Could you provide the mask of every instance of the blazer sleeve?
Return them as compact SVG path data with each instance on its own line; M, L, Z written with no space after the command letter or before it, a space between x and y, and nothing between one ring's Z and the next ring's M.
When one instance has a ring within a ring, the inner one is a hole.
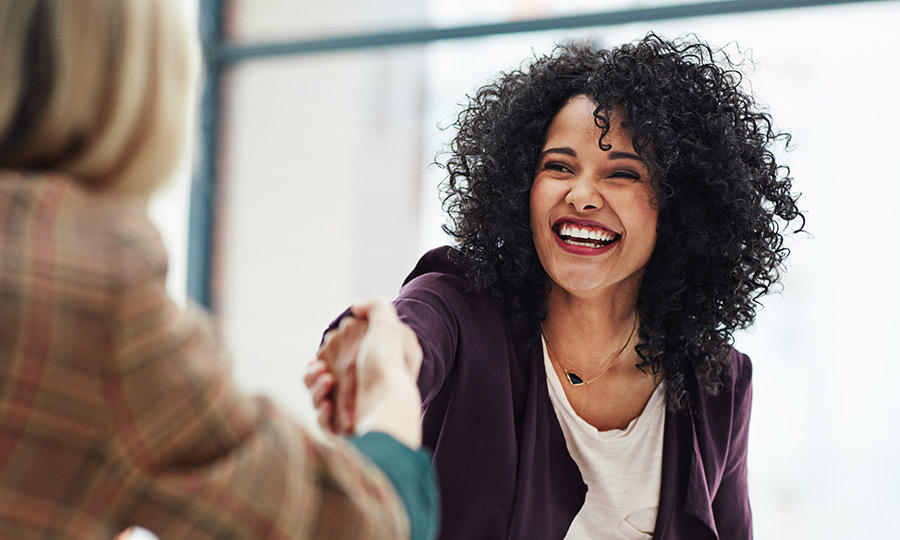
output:
M456 360L459 335L459 318L467 308L467 304L457 282L458 278L439 273L428 273L415 278L403 287L394 303L400 319L412 329L417 336L423 352L423 360L418 380L418 384L424 405L430 403L441 390Z
M111 314L109 318L110 351L104 367L102 390L111 432L109 474L115 481L98 494L115 503L120 525L138 524L165 538L405 538L410 534L407 514L387 478L345 441L333 438L316 439L263 398L247 398L235 389L227 365L204 315L197 310L183 312L167 295L165 288L165 255L150 222L116 238L112 261Z
M722 479L712 503L719 539L753 539L751 510L749 500L747 477L747 459L749 426L752 397L752 365L748 356L736 352L733 412L732 429Z

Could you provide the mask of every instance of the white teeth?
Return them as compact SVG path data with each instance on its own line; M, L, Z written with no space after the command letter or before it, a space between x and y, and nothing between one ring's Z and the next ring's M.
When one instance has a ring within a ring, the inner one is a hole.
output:
M582 242L570 239L566 239L565 242L568 244L587 247L592 247L597 248L596 244L589 242Z
M606 242L614 240L616 235L599 229L591 229L579 227L569 224L565 224L560 227L559 233L564 236L581 239L590 240L596 240Z

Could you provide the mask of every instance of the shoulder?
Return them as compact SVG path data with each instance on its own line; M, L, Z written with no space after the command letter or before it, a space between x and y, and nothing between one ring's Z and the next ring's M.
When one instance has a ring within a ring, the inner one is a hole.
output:
M5 330L16 340L26 340L38 334L42 344L34 353L67 368L54 370L59 374L71 374L68 367L77 366L81 374L94 374L110 365L116 336L123 336L121 321L146 313L145 305L157 309L165 303L165 254L158 235L136 202L85 192L76 182L61 176L0 172L0 288L5 292L2 306ZM93 391L88 403L103 394Z
M454 314L471 314L475 311L488 312L496 309L495 303L488 293L475 287L466 277L464 268L455 261L453 248L444 246L432 250L423 255L414 269L406 278L397 299L398 303L410 302L423 302L439 310Z
M730 379L731 383L729 392L735 400L741 400L745 398L751 390L752 382L752 375L753 367L749 356L732 347L727 356L727 362L730 372Z
M733 348L728 353L726 358L728 373L725 387L716 395L711 395L701 389L698 378L695 394L694 392L696 418L705 427L700 431L708 431L707 436L718 441L717 445L727 441L736 426L746 425L749 420L752 401L752 364L750 358L745 354Z
M734 401L739 399L751 390L753 365L749 356L732 347L728 349L725 358L725 372L722 380L724 384L721 390L716 394L711 394L703 390L703 384L700 374L695 371L691 377L693 389L690 390L692 398L701 408L720 407L723 400Z
M466 271L459 261L458 252L453 248L449 246L442 246L430 250L421 257L413 269L403 282L404 286L418 277L430 273L446 275L464 279Z
M160 236L146 215L144 202L134 198L95 193L84 190L73 180L61 175L44 174L40 175L3 171L0 175L0 215L4 225L0 240L5 257L17 258L30 273L50 275L58 290L63 291L72 286L81 289L106 289L143 276L166 274L166 256Z
M105 216L107 223L102 234L105 236L110 256L115 263L113 273L117 286L137 281L165 280L168 269L168 257L160 233L147 214L146 209L139 201L123 200L104 207L98 210L98 214Z

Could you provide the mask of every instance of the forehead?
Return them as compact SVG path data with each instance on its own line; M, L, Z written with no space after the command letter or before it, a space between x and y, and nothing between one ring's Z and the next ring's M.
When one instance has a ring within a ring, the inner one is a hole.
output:
M602 131L595 123L594 112L598 105L590 98L583 95L579 95L572 98L559 110L553 118L548 128L544 146L567 141L571 144L576 141L581 142L592 141L593 146L599 146L598 144ZM632 133L630 129L622 125L624 118L624 113L620 107L613 107L609 113L610 130L603 142L621 150L633 150L631 138Z

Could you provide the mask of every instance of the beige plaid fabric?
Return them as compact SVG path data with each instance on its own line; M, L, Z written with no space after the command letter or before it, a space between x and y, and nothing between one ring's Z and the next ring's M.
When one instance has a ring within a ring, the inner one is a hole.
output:
M139 524L165 539L324 538L408 538L408 521L402 504L385 477L343 441L319 444L264 399L246 398L235 391L226 365L202 313L181 311L165 293L166 258L162 244L141 205L87 193L67 178L0 172L0 539L109 538L128 525Z

